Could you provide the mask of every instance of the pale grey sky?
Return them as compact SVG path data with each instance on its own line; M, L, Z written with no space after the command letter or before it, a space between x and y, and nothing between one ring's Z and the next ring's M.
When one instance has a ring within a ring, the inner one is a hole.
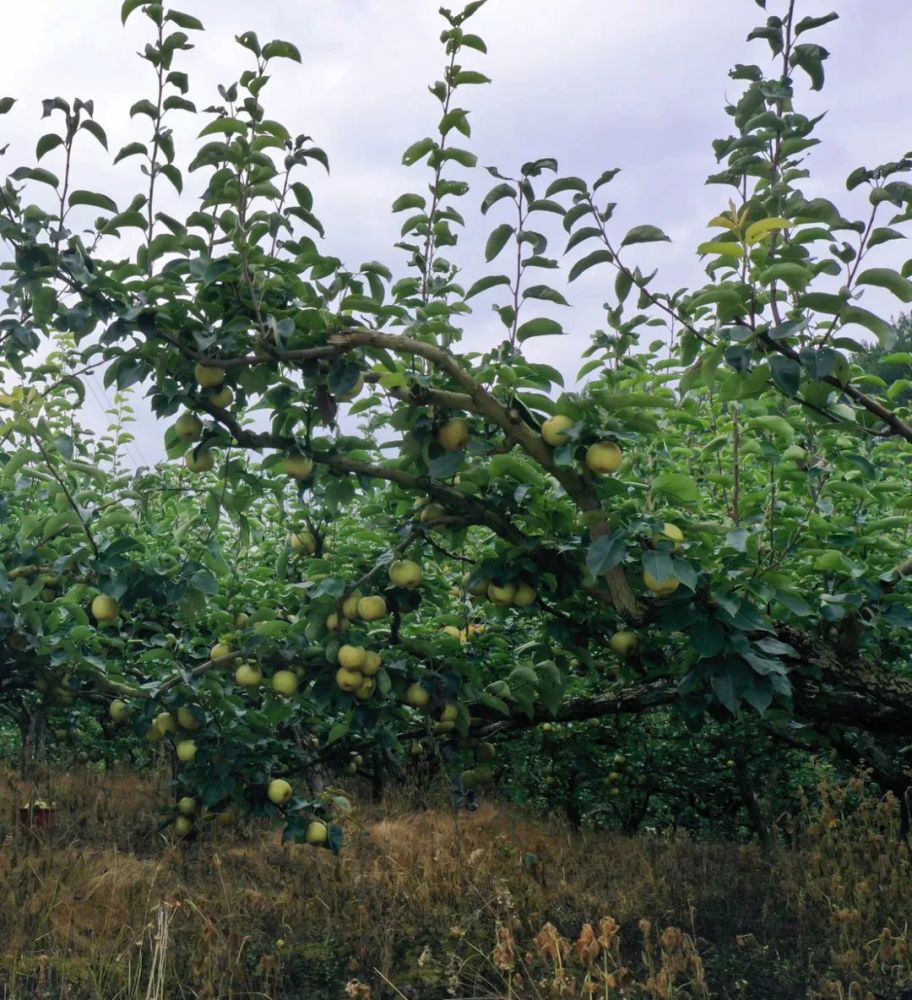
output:
M562 172L595 177L606 167L624 168L612 186L617 232L644 221L666 229L674 243L642 249L635 259L662 268L657 282L669 290L701 278L694 247L706 237L706 221L725 205L730 189L703 184L715 165L709 142L730 132L722 104L740 87L726 75L735 62L766 62L767 46L744 41L748 31L767 16L752 0L490 0L471 25L488 43L489 55L464 59L491 77L494 85L465 89L459 104L471 110L473 152L508 173L528 158L557 156ZM269 116L311 135L330 155L332 176L311 173L317 212L327 229L326 247L353 265L374 258L401 265L401 253L392 249L402 220L388 210L398 193L424 188L426 173L400 166L402 149L434 131L437 106L425 87L440 76L444 56L437 41L442 24L436 0L265 0L182 0L175 6L202 19L207 29L195 51L179 55L177 68L187 69L198 108L217 101L216 83L230 83L248 64L233 35L254 29L262 40L283 37L302 49L303 65L278 60L265 95ZM97 119L108 131L112 153L129 140L145 138L144 118L131 124L126 109L151 91L150 68L133 54L145 43L148 21L135 13L124 30L118 18L119 0L33 0L27 5L4 3L0 53L0 94L20 98L13 112L0 120L0 145L12 143L1 164L7 170L31 161L35 140L43 131L39 101L52 96L95 98ZM818 134L825 143L811 152L809 194L831 196L849 216L863 211L863 192L846 195L843 179L852 168L896 158L912 148L912 105L907 71L912 5L905 0L798 1L800 16L838 10L842 19L814 34L830 51L824 93L801 98L800 107L808 115L831 109ZM614 278L596 268L570 287L574 309L556 312L571 336L530 342L529 353L574 375L591 330L601 324L601 307ZM136 159L114 167L89 139L75 183L125 199L137 189ZM467 283L485 272L481 248L497 212L482 220L476 211L491 179L477 171L461 208L471 224L460 255ZM467 343L477 348L496 342L501 332L490 311L494 293L481 297L467 323ZM160 457L162 428L144 421L136 434L146 459ZM881 262L897 264L909 256L900 243L883 246ZM98 403L90 396L89 424L103 427ZM186 116L188 138L201 123ZM563 250L557 230L551 251ZM889 299L877 303L895 312ZM781 4L768 0L769 14Z

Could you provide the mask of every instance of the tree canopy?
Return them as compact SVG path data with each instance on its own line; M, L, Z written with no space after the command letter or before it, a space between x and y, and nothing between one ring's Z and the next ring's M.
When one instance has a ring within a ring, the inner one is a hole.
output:
M37 699L98 704L139 733L176 743L182 786L211 806L285 814L289 836L300 838L333 806L295 780L344 750L366 748L392 770L417 740L458 736L471 781L490 777L480 746L550 720L573 721L670 709L695 730L714 718L749 727L759 718L790 744L827 740L900 792L912 723L912 680L908 654L911 497L906 462L912 435L904 381L885 378L883 365L909 365L890 320L861 304L868 288L912 302L912 259L895 268L895 248L912 219L911 155L851 172L848 208L804 193L818 120L799 111L803 89L822 89L827 50L815 40L838 15L805 16L792 1L750 33L770 61L735 67L726 134L713 144L718 211L697 248L707 277L700 287L663 291L659 273L640 270L640 246L669 239L651 220L621 233L612 221L613 166L594 179L565 174L556 158L479 169L467 106L483 75L484 40L470 29L483 0L442 12L444 73L429 89L438 107L432 130L402 153L417 179L391 208L404 219L393 257L354 264L329 255L307 173L329 168L327 152L268 116L270 64L302 57L292 42L237 35L243 72L201 111L179 59L204 28L196 18L158 3L125 0L120 16L147 18L152 95L130 108L138 136L113 156L137 175L138 194L120 204L79 175L79 150L108 140L89 100L47 99L33 162L13 169L0 189L0 235L8 251L0 334L3 365L18 381L3 393L0 546L0 699L8 708ZM118 440L96 443L78 426L86 373L98 369L118 392L142 388L162 426L170 464L133 473L118 463ZM605 321L581 350L567 294L578 276L598 269L605 286ZM527 341L561 336L581 357L575 381L525 355ZM464 229L482 227L485 259L466 274L449 258ZM503 327L482 352L462 349L462 335L492 306ZM172 124L190 114L201 124L194 149L177 150ZM180 216L160 209L163 188L182 194ZM288 778L297 794L287 802L272 780Z

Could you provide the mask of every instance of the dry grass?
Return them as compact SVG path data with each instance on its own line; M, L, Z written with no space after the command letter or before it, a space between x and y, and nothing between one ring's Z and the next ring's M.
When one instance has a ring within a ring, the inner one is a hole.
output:
M0 998L173 1000L177 998L414 998L689 997L869 999L876 995L899 1000L901 987L912 985L912 877L909 848L897 838L897 804L868 795L861 782L845 789L824 789L822 812L798 819L787 833L794 847L764 858L757 848L570 832L490 802L474 813L453 814L444 803L414 812L404 797L380 807L357 806L345 822L348 844L341 855L281 842L276 832L255 823L224 831L210 828L196 844L176 844L157 830L162 786L127 773L101 777L84 771L57 775L37 791L56 803L54 829L36 834L16 822L16 809L30 793L9 775L0 775Z

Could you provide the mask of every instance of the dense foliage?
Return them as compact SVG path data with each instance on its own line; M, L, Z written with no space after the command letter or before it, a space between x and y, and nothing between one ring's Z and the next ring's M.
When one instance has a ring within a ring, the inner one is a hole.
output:
M600 741L581 721L662 711L650 725L605 727L611 758L627 728L643 734L639 774L648 787L649 740L690 739L705 726L721 767L735 770L744 807L756 809L747 762L770 746L831 748L904 794L912 702L908 657L909 412L904 395L912 354L893 351L894 326L860 303L866 287L912 302L912 260L896 269L894 248L912 217L911 156L850 174L851 209L802 193L817 122L798 111L802 85L822 88L827 51L813 39L837 16L802 16L791 1L751 34L772 52L771 68L739 64L730 75L743 89L726 109L731 132L714 144L720 207L697 251L706 262L706 284L669 293L637 265L639 246L669 239L652 223L616 233L608 194L616 168L590 180L563 173L552 157L488 171L481 197L485 262L466 275L450 260L479 180L467 107L486 45L468 26L484 0L442 12L445 73L430 89L439 106L434 133L407 148L402 162L425 173L392 207L403 216L398 263L347 263L330 254L306 178L328 155L268 115L269 64L302 56L292 43L237 36L247 67L211 107L199 111L179 59L203 24L159 3L125 0L121 15L148 18L154 94L131 107L138 137L114 156L137 171L141 191L127 203L76 185L83 142L108 143L91 101L47 99L35 164L14 168L0 190L0 234L10 252L0 330L3 366L18 381L4 392L0 700L27 728L38 704L99 704L136 735L176 744L180 793L215 809L286 816L288 835L338 846L339 836L312 821L340 804L321 779L323 765L397 774L412 757L437 759L471 788L492 779L497 744L555 717L563 734L586 733L583 757ZM127 473L117 458L128 426L119 416L111 440L96 442L78 427L86 371L98 369L119 392L143 385L176 465ZM523 353L531 338L568 336L559 319L569 283L590 270L605 277L605 327L593 333L574 384ZM494 305L503 337L480 353L459 347L480 303ZM179 218L160 209L161 188L188 184L202 199ZM187 113L200 117L199 145L187 155L175 148L172 121ZM539 732L510 761L543 762L550 739ZM655 819L672 823L689 805L665 797ZM612 807L612 788L584 795L589 813ZM642 822L633 782L623 823ZM555 245L572 261L564 281Z

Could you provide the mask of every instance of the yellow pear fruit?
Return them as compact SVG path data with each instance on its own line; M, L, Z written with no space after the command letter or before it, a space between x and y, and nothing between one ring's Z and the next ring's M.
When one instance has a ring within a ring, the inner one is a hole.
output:
M181 838L188 836L194 830L194 825L191 819L186 816L178 816L174 824L174 830L176 835Z
M244 662L235 670L235 681L239 686L247 688L253 688L258 686L262 680L262 672L256 667L252 666L248 663Z
M366 621L376 621L386 616L387 612L386 600L381 595L371 595L359 599L357 603L357 616Z
M199 729L202 723L196 718L191 709L187 706L181 706L178 710L177 714L178 722L181 728L185 730L192 731Z
M218 642L210 649L210 659L215 660L228 655L232 652L231 647L227 644L223 642Z
M337 685L343 692L350 693L354 693L361 685L364 678L362 673L358 670L352 670L343 666L338 669L335 676Z
M531 585L524 581L519 581L517 585L513 600L513 604L518 607L524 608L529 606L534 603L537 597L537 592Z
M374 677L379 671L382 664L382 658L380 654L373 650L365 650L365 656L364 663L361 670L365 677Z
M325 624L328 631L344 631L346 628L348 623L344 618L340 618L336 612L332 612L327 618Z
M153 721L153 726L161 735L165 735L169 732L173 732L177 730L177 725L173 716L168 712L162 712L157 715Z
M423 575L421 565L411 560L397 560L390 565L389 572L390 581L394 586L408 588L416 586L422 581Z
M268 797L272 803L278 806L284 805L293 797L293 789L290 783L283 779L273 779L268 783L267 793Z
M187 796L180 799L177 805L178 811L182 816L191 817L196 814L198 808L198 804L195 798Z
M355 591L348 596L342 603L342 614L345 619L351 620L358 617L358 605L362 596L359 591Z
M585 460L586 467L598 474L610 474L616 472L621 466L623 459L623 454L618 445L612 442L602 442L591 445L587 450Z
M363 647L345 644L338 649L337 660L340 666L348 670L360 671L365 662L366 655L366 651Z
M312 845L323 845L327 843L329 835L328 826L324 823L317 820L313 820L308 824L305 834L305 843Z
M470 433L468 425L465 421L459 418L455 418L448 421L440 427L437 436L438 443L447 451L455 451L463 449L469 443Z
M211 404L219 408L224 409L228 408L232 403L234 398L232 390L226 385L217 392L213 393L208 397Z
M109 713L112 720L116 723L125 722L129 714L129 707L127 703L120 699L115 699L111 704L109 708Z
M195 455L191 452L186 453L184 461L186 467L191 473L209 472L214 468L215 460L214 454L208 450L201 450Z
M360 700L365 701L369 699L373 693L375 688L375 681L373 676L364 676L361 682L354 692L355 697Z
M287 457L284 461L284 470L286 475L297 480L303 480L307 479L313 474L314 464L311 459L301 455L293 455Z
M293 671L287 670L278 670L272 677L272 689L278 694L287 697L294 695L298 688L298 680L297 676Z
M489 584L487 591L487 595L492 602L501 605L508 605L512 603L516 595L517 589L516 583L509 582L501 586L494 583Z
M427 707L431 700L431 694L423 685L418 682L413 682L406 691L406 700L408 704L414 707L423 709Z
M288 540L292 551L297 552L303 552L308 555L313 555L316 550L316 540L313 535L308 529L297 533L289 533Z
M176 748L177 757L181 762L188 763L193 761L197 753L197 746L194 740L182 740L177 743Z
M544 441L552 447L557 447L566 443L569 439L566 432L574 426L574 421L569 417L565 415L557 415L544 421L541 427L541 435Z
M623 658L630 656L638 648L639 642L639 637L635 632L627 630L622 630L613 634L610 640L610 647L615 654Z
M452 625L448 625L443 627L441 631L446 634L456 639L460 639L461 635L461 630L457 627Z
M188 411L180 415L175 423L174 428L176 435L182 440L189 442L198 441L202 435L203 429L202 421L194 414Z
M447 703L443 708L441 712L440 719L441 722L455 722L458 718L459 713L458 706L454 703Z
M665 522L661 531L657 538L660 541L670 541L674 543L672 551L677 552L681 550L684 539L683 533L679 527L669 522Z
M676 591L681 583L675 576L670 576L662 580L658 580L651 572L645 571L643 575L644 583L649 590L659 596L668 596Z
M109 622L115 620L119 615L119 605L118 600L100 593L92 602L91 607L91 612L95 619L100 622Z
M196 364L194 371L194 375L197 382L202 388L216 388L222 385L225 380L225 370L219 367L207 366L203 364Z

